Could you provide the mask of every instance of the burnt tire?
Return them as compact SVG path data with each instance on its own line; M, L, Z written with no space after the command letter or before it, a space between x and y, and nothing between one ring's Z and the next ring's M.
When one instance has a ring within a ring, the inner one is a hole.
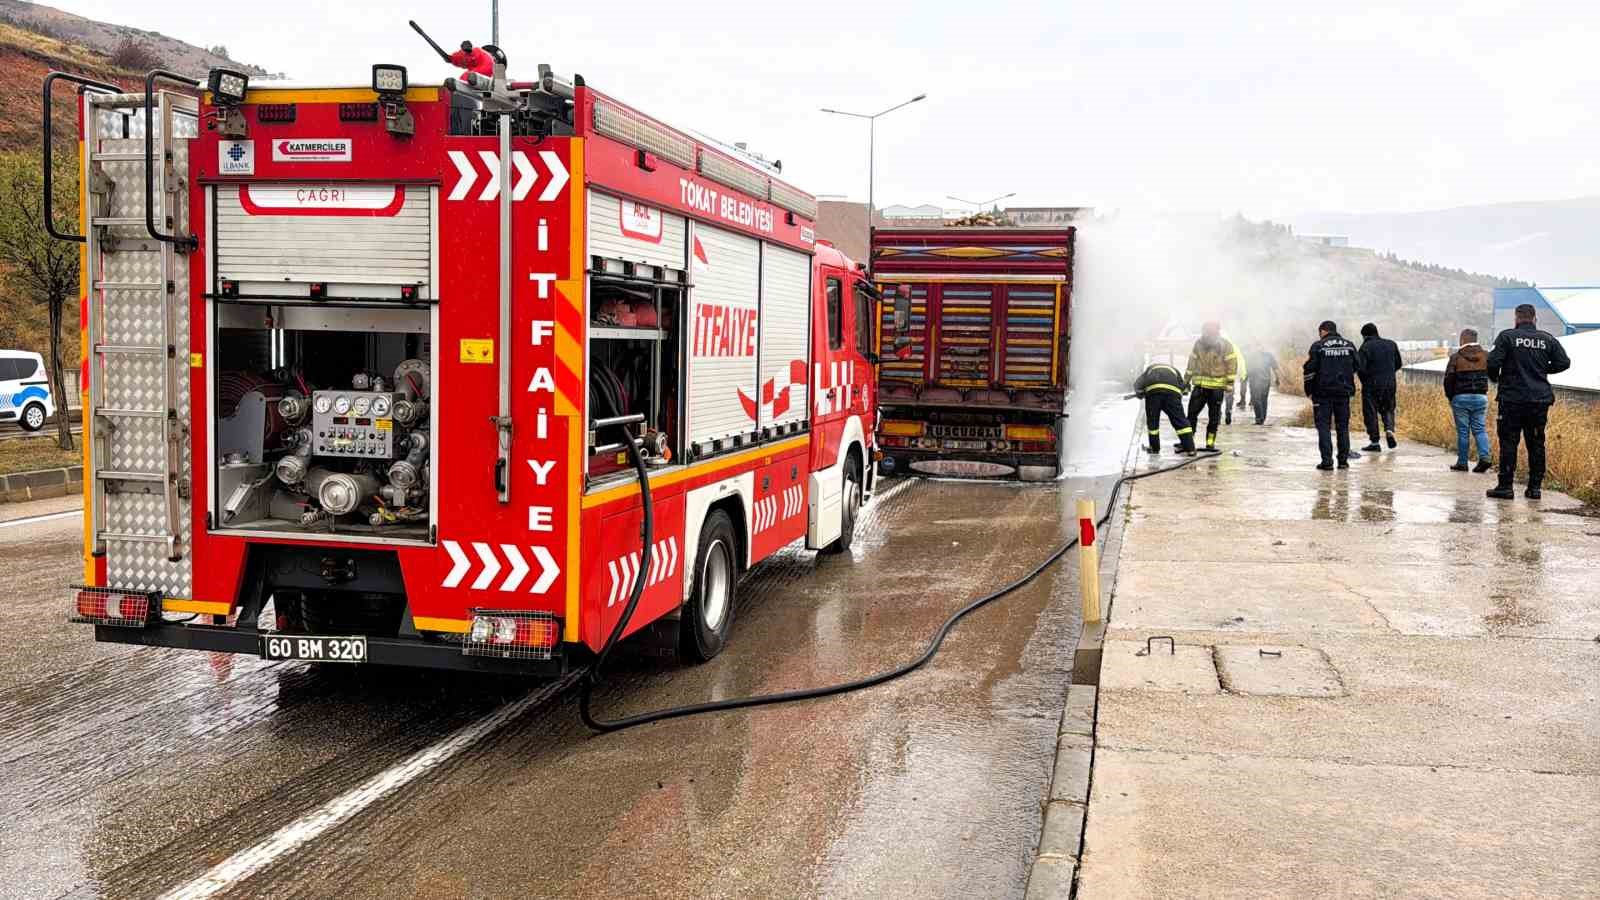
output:
M864 490L862 471L860 463L854 457L847 459L844 469L844 480L841 498L841 527L839 537L822 550L825 554L840 554L849 551L852 545L860 510L863 502Z
M47 418L45 409L42 404L36 402L27 404L21 412L18 421L22 428L30 432L38 432L44 425Z
M732 520L726 512L720 509L712 512L702 526L695 558L690 596L683 608L680 619L679 654L685 662L696 663L708 661L721 652L727 642L736 606L738 568L736 535Z

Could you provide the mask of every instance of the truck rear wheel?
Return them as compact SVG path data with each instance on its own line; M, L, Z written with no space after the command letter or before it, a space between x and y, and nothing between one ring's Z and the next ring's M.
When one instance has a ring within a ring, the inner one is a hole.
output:
M723 649L730 631L736 603L738 570L735 533L731 519L725 511L717 509L708 516L701 530L695 563L691 593L680 618L680 656L687 661L698 663L710 660Z

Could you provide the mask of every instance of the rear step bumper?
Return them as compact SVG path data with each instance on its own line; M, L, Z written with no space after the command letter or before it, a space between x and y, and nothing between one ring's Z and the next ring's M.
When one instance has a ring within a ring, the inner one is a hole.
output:
M367 637L367 661L350 665L381 665L537 676L543 678L557 678L568 671L566 656L559 646L549 660L508 659L463 654L459 645L429 642L418 638L390 637ZM95 625L95 641L262 656L265 632L221 626L178 624L160 624L145 628L127 628Z

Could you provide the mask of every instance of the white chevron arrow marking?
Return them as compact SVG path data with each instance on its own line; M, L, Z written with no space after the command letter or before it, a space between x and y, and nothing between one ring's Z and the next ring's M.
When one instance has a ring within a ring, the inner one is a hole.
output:
M441 542L453 562L453 567L440 585L447 589L457 587L471 567L471 562L458 543L450 540L446 540Z
M502 566L492 549L488 544L481 542L473 542L472 546L484 568L471 585L471 589L482 590L487 589Z
M506 592L515 591L529 571L529 567L523 555L515 545L501 544L500 549L511 565L511 571L499 587L499 591Z
M615 604L617 597L620 580L616 560L610 560L608 563L608 570L610 578L610 588L607 605L608 608Z
M478 155L489 175L489 178L478 198L480 200L492 200L498 197L500 189L500 162L498 156L494 151L480 150Z
M521 201L526 197L538 180L538 174L526 154L521 151L514 151L512 160L516 175L512 196L513 201Z
M450 201L464 200L477 179L477 172L463 151L451 150L447 155L456 168L459 176L458 181L447 197Z
M652 548L650 564L650 572L647 584L652 585L657 584L663 576L664 542L657 542Z
M678 547L675 536L669 538L669 565L668 574L670 575L677 571L678 559Z
M532 546L531 550L536 560L541 566L541 574L530 589L530 593L545 594L559 575L561 571L549 550L542 546Z
M550 173L551 179L545 186L539 198L540 202L549 202L555 200L569 181L570 175L560 158L553 150L542 150L539 155Z

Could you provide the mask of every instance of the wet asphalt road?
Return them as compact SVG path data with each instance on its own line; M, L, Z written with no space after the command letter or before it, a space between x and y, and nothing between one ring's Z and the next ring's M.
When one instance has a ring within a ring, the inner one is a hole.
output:
M1076 572L1070 561L960 625L933 664L903 680L836 699L681 720L597 738L581 725L571 687L375 668L315 668L248 657L95 644L88 629L63 623L68 586L79 578L80 519L68 516L0 528L0 785L0 897L157 897L265 839L511 701L529 706L486 737L229 887L226 896L614 897L1021 896L1034 849L1077 632ZM969 599L1021 574L1074 532L1073 490L1105 491L1127 445L1131 416L1123 405L1091 427L1104 464L1080 461L1080 476L1051 486L917 480L885 487L864 515L852 554L826 558L792 547L754 569L741 585L732 644L717 660L697 668L636 656L622 660L594 704L603 718L685 703L846 681L911 659L946 616Z

